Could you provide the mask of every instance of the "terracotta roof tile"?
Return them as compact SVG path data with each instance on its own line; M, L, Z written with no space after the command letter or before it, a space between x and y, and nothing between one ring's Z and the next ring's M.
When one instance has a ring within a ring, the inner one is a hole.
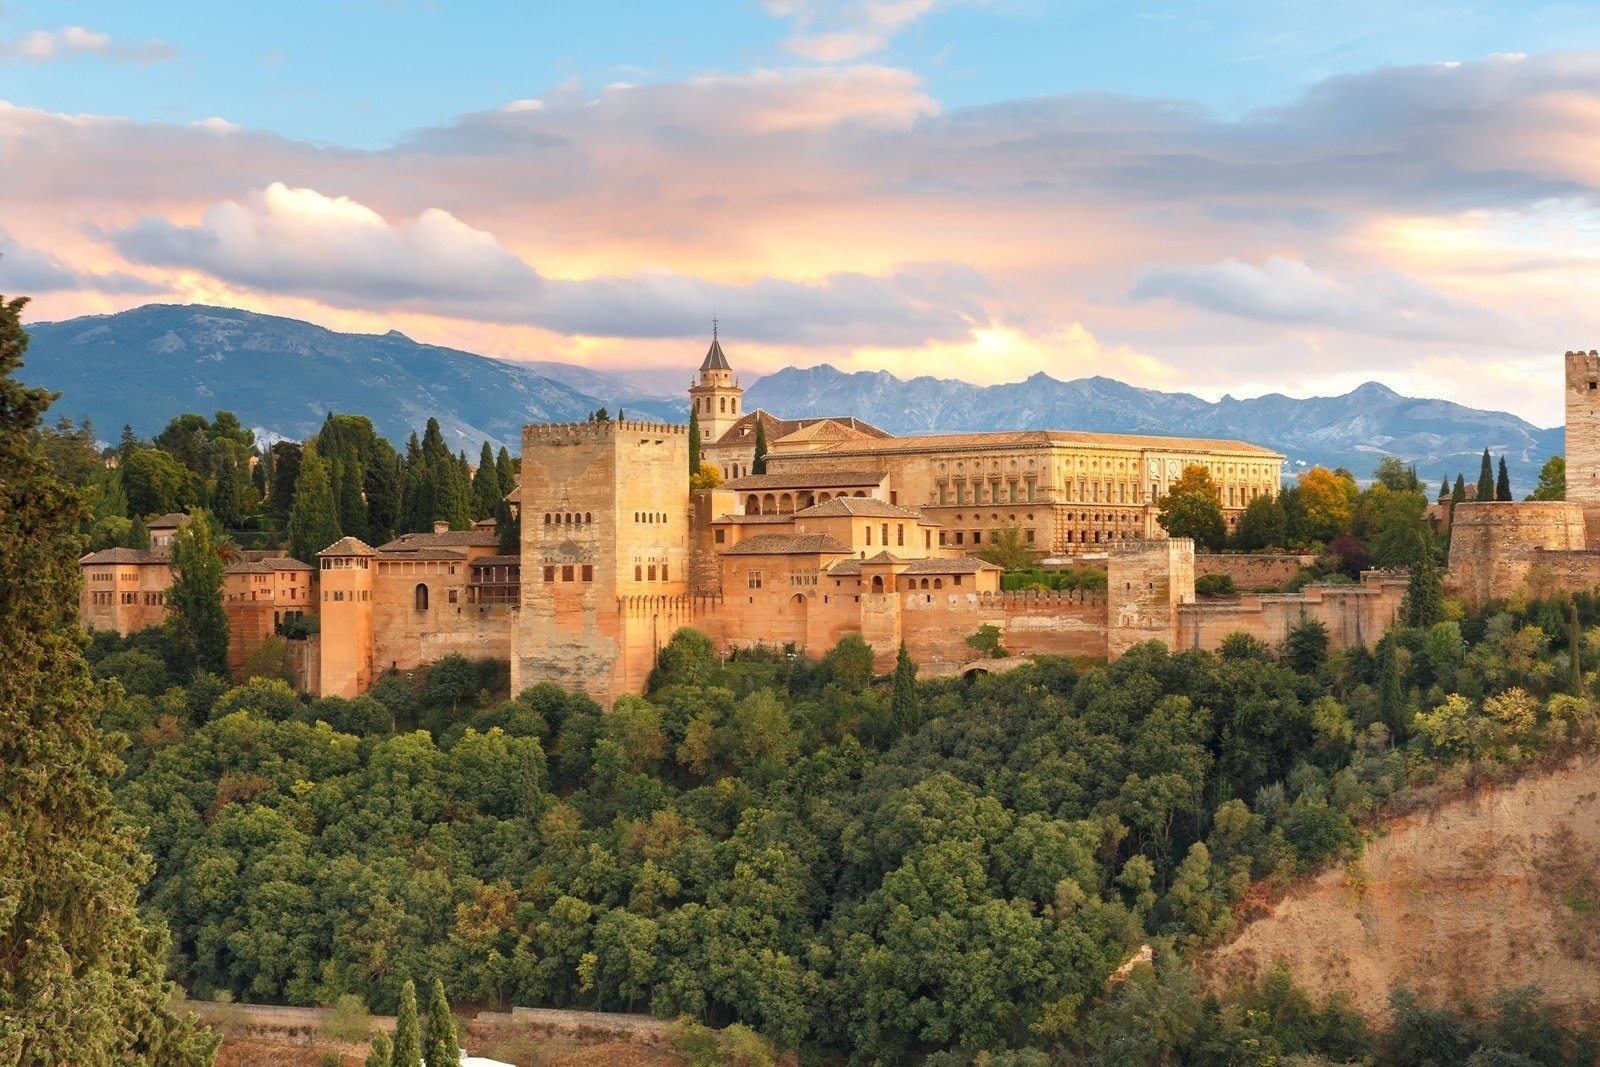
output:
M448 531L441 533L408 533L377 547L380 552L402 552L445 547L499 547L499 537L495 531L475 529L463 531Z
M176 529L189 521L189 515L182 513L174 512L165 514L151 520L147 524L147 529Z
M1236 440L1052 430L1021 430L1017 431L935 434L895 438L883 443L858 446L846 443L814 453L793 453L772 457L776 461L804 463L804 456L819 455L894 453L917 451L952 451L1012 447L1039 446L1053 444L1155 451L1232 453L1281 459L1281 455L1265 447Z
M876 517L912 519L931 525L938 525L920 512L895 505L873 498L840 496L794 513L794 518L815 518L841 516Z
M760 409L742 416L713 444L724 445L753 444L755 439L755 424L758 419L764 424L769 445L773 442L794 433L803 428L824 422L834 422L855 432L862 438L893 439L893 435L860 419L850 416L792 419L783 419Z
M317 554L320 556L376 556L374 549L359 539L351 536L345 536Z
M164 564L168 562L169 557L166 551L161 549L137 549L117 547L99 550L85 555L79 559L80 566L89 565L122 564Z
M849 546L828 535L800 535L762 534L747 539L727 550L726 555L848 554L852 551Z
M802 471L745 476L724 482L721 488L736 491L771 489L818 489L844 487L864 487L881 485L887 475L886 471Z

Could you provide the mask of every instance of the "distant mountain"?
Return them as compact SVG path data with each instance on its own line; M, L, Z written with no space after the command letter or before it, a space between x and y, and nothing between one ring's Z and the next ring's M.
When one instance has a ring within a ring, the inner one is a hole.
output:
M1020 383L982 387L959 381L922 377L906 381L885 372L845 373L827 364L807 369L788 368L760 379L746 392L746 409L764 408L791 418L850 413L892 432L971 431L1023 428L1182 435L1239 439L1270 446L1290 457L1286 469L1290 474L1308 465L1346 466L1364 480L1385 452L1411 461L1435 492L1442 476L1463 473L1469 482L1476 480L1483 448L1505 457L1518 496L1531 491L1544 460L1563 451L1563 429L1542 429L1508 413L1483 411L1446 401L1404 397L1379 383L1368 383L1342 396L1295 399L1277 393L1245 401L1226 396L1215 404L1189 394L1143 389L1100 376L1063 382L1040 372Z
M380 336L339 333L293 319L200 305L150 305L120 313L33 325L22 380L63 392L53 412L92 420L102 440L114 440L125 422L147 437L183 411L233 410L248 427L299 440L316 432L328 410L364 414L397 445L435 415L453 448L474 451L484 438L517 451L525 422L579 420L600 406L673 422L687 421L686 388L698 358L678 370L611 372L552 362L513 363L413 341L396 331ZM1563 450L1563 429L1542 429L1507 413L1481 411L1445 401L1407 398L1373 382L1339 397L1295 399L1279 395L1211 403L1192 395L1137 388L1102 376L1063 382L1040 372L1020 383L984 387L924 376L906 381L886 372L845 373L824 365L806 369L789 368L755 380L744 402L788 417L855 415L895 433L1043 428L1235 438L1272 446L1289 457L1289 473L1315 463L1347 467L1365 479L1385 452L1413 461L1432 490L1446 473L1475 480L1483 447L1506 457L1518 496L1531 490L1544 459Z
M368 415L380 432L401 448L413 429L420 431L430 416L437 417L452 449L467 449L474 458L482 440L520 450L520 427L527 422L580 420L599 406L615 411L619 401L638 414L674 421L686 420L687 400L642 397L625 382L573 368L592 388L578 388L523 365L416 342L395 331L380 336L339 333L297 320L226 308L195 305L149 305L116 314L32 325L22 380L63 393L51 413L92 419L101 440L115 440L125 423L145 437L159 431L175 414L233 410L246 426L299 440L315 433L329 410Z

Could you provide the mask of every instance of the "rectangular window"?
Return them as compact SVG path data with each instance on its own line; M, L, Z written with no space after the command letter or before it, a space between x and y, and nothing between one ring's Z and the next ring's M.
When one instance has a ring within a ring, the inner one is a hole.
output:
M1032 545L1035 541L1035 531L1031 529L1025 531L1025 542Z
M648 580L654 582L657 578L657 567L651 564L648 568Z
M575 577L575 568L571 565L562 565L561 581L566 582L572 582Z
M543 569L543 581L547 583L551 583L555 581L555 570L554 566L545 566Z
M716 530L714 539L716 544L723 544L725 541L725 531L721 529Z
M897 505L897 495L898 495L896 491L890 491L890 501L891 505Z
M889 540L889 527L887 523L883 523L881 526L881 542L886 548Z
M635 565L635 576L634 580L637 582L643 581L643 569L641 565Z
M751 589L758 589L762 588L762 571L751 571L747 573L747 587Z
M938 488L938 503L941 505L946 505L948 496L948 487L944 484L940 484Z
M453 589L449 590L447 599L449 604L454 604L458 603L458 590Z
M954 535L956 544L960 545L964 543L964 534L960 531L956 531Z
M333 596L334 602L342 602L344 599L344 591L340 590L335 590Z
M904 524L897 524L897 546L904 546L905 542L905 535Z
M865 528L865 532L866 544L870 547L873 543L873 530L869 523Z
M982 535L981 531L973 531L972 539L972 543L976 545L980 544Z
M962 577L959 573L953 577L953 584L956 586L960 586L962 583Z
M664 583L668 581L668 565L663 564L661 568L661 579Z
M925 549L931 547L931 531L924 531L924 545Z
M583 582L591 582L593 579L593 565L583 565L581 569L581 577Z

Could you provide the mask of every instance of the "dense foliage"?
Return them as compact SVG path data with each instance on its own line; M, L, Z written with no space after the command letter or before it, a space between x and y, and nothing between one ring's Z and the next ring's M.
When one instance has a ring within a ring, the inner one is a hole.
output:
M96 640L99 668L133 691L106 723L133 741L119 803L145 827L157 867L147 905L173 928L175 965L194 995L311 1004L354 993L378 1010L394 1010L404 983L442 981L464 1001L635 1010L750 1026L776 1043L871 1062L952 1050L960 1057L1084 1054L1101 1063L1224 1062L1238 1040L1345 1060L1379 1047L1345 1006L1315 1006L1282 981L1216 1004L1201 997L1184 959L1228 934L1252 884L1274 885L1360 849L1362 821L1412 787L1452 783L1593 736L1600 600L1539 602L1392 632L1375 650L1328 652L1326 631L1304 626L1278 651L1238 634L1217 654L1141 646L1111 665L1084 668L1053 660L973 682L913 680L906 660L891 681L873 679L871 649L851 637L818 662L751 653L723 664L703 636L683 630L664 648L647 697L622 697L611 712L547 684L505 700L503 667L447 659L412 681L390 675L364 698L305 700L275 681L224 689L206 675L185 686L134 641ZM1109 986L1106 978L1144 941L1157 945L1155 965ZM1285 1002L1267 1013L1251 997Z
M210 1062L217 1042L168 1010L173 986L165 979L161 935L137 913L137 885L148 872L130 829L114 810L108 780L121 769L93 720L113 696L89 677L77 624L77 526L85 512L83 497L59 480L35 446L35 428L53 397L14 380L27 341L18 320L25 301L0 299L0 634L0 876L0 1064L132 1063L185 1065Z

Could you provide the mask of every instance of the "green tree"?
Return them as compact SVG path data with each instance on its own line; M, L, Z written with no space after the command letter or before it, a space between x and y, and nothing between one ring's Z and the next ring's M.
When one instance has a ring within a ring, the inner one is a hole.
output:
M906 643L902 639L898 651L894 673L890 715L895 728L903 733L909 732L918 723L920 710L916 686L916 668L909 655Z
M1327 659L1329 639L1326 625L1320 619L1306 618L1291 628L1286 635L1285 652L1287 662L1291 669L1302 674L1313 674Z
M688 430L689 466L689 473L691 478L701 470L701 447L700 442L701 430L698 415L698 400L692 404Z
M393 1067L423 1067L423 1047L414 980L407 978L401 989L391 1060Z
M455 1022L452 1016L442 980L435 978L432 986L426 1021L423 1045L426 1067L460 1067L460 1051Z
M338 520L337 508L327 466L313 448L307 448L304 453L299 478L295 486L293 507L290 513L288 531L289 552L292 557L315 566L318 553L338 541L342 535Z
M34 447L34 433L53 396L43 389L28 389L14 379L27 343L20 321L25 299L0 300L0 589L0 753L6 786L0 789L0 1062L23 1064L114 1063L210 1064L219 1041L169 1010L174 988L164 977L164 936L146 925L137 908L138 889L151 872L126 824L114 817L108 781L122 769L93 722L108 706L110 694L91 680L80 644L76 529L86 513L83 497L54 478Z
M517 463L512 458L506 448L502 446L499 450L496 457L497 472L499 483L504 493L509 493L518 487L518 474Z
M1226 541L1227 533L1221 507L1213 495L1191 492L1172 499L1162 523L1170 537L1191 537L1199 548L1214 551L1221 548Z
M1374 471L1374 482L1383 485L1394 492L1420 492L1422 488L1417 477L1415 469L1396 456L1386 454L1379 462Z
M1463 475L1458 473L1451 491L1450 498L1451 513L1453 517L1454 508L1467 500L1466 489Z
M1552 456L1541 468L1535 490L1526 499L1533 501L1561 501L1565 499L1566 483L1565 461L1563 456Z
M209 515L201 510L190 512L190 520L176 531L171 546L171 565L175 578L168 594L169 623L176 637L192 651L195 665L224 677L228 672L229 623L223 601L224 566L216 547L216 533Z
M334 491L340 532L366 541L370 535L366 528L367 507L362 490L363 479L359 460L352 455L339 462L330 464L330 484Z
M1239 519L1232 540L1232 547L1242 551L1256 551L1271 547L1282 547L1288 543L1287 518L1281 500L1276 496L1263 495L1251 501Z
M272 471L272 477L268 494L268 507L281 523L287 521L294 499L294 488L298 480L303 459L303 446L295 442L281 441L274 444L270 450Z
M119 468L131 513L143 517L180 511L201 503L203 494L198 477L165 452L155 448L135 447Z
M379 1031L372 1038L367 1055L364 1062L364 1067L391 1067L393 1060L393 1043L387 1032Z
M223 527L233 529L241 528L255 511L259 502L257 491L244 467L233 454L225 455L218 463L216 479L211 498L211 509Z
M473 520L479 520L494 517L501 498L508 489L500 484L494 455L488 442L484 440L480 452L478 466L473 476L472 486L473 498Z
M1495 483L1493 465L1489 451L1486 447L1482 456L1475 500L1479 502L1491 501L1495 500Z
M380 438L374 456L366 466L363 477L363 492L366 502L366 531L371 544L378 545L393 539L400 519L404 478L404 470L401 458L388 442Z
M1512 501L1513 499L1510 481L1505 457L1502 455L1499 460L1498 469L1498 475L1495 488L1495 501Z
M766 457L768 450L768 443L765 429L765 425L758 412L756 419L756 435L754 445L754 456L751 469L751 474L760 475L766 473Z
M1442 620L1444 603L1443 577L1438 566L1434 538L1423 530L1417 534L1417 549L1405 599L1404 618L1407 626L1425 629L1433 626Z
M1019 525L1012 523L1003 525L994 531L988 542L975 553L978 558L1007 570L1017 570L1031 565L1037 557L1035 553L1025 542Z
M965 643L976 652L995 658L1004 658L1009 655L1008 650L1003 646L1000 629L991 623L984 623L971 635L965 639Z

